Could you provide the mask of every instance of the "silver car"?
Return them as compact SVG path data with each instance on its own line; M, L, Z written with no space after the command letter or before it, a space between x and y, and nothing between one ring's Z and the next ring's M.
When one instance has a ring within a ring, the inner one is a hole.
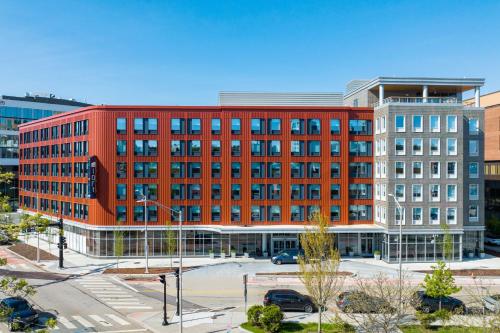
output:
M500 311L500 294L496 294L496 295L487 296L483 298L484 307L488 310L494 313L499 313Z
M487 244L493 245L500 246L500 238L496 238L486 237L485 236L484 241Z

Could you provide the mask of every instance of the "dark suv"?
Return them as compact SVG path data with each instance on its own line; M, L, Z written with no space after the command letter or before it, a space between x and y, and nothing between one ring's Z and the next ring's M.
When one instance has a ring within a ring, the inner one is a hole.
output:
M347 291L339 294L336 300L337 307L342 311L346 313L394 313L395 309L386 301L378 297L372 296L365 293L361 291Z
M301 294L293 290L287 289L277 289L273 290L269 290L264 297L264 301L263 303L265 306L270 305L276 305L283 311L303 311L309 313L315 312L318 310L311 298L309 296Z
M432 313L439 310L439 298L434 298L426 295L424 291L417 291L414 295L412 304L416 310L426 313ZM466 308L464 303L460 300L456 298L452 297L441 297L441 308L452 312L456 314L461 314L465 313Z
M24 298L18 297L11 297L3 299L0 303L0 307L2 311L6 316L8 325L10 331L23 330L28 327L32 325L38 318L38 314Z

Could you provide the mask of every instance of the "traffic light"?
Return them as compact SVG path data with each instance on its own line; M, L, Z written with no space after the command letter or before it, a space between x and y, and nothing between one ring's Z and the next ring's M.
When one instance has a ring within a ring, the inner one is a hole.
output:
M174 274L175 277L178 278L179 278L179 268L176 268Z
M165 274L161 274L160 276L159 274L160 280L160 282L163 284L167 283L166 282L166 278Z
M67 249L67 246L66 237L62 236L61 238L60 236L60 241L57 245L57 247L61 249L61 241L62 243L62 247L63 249Z

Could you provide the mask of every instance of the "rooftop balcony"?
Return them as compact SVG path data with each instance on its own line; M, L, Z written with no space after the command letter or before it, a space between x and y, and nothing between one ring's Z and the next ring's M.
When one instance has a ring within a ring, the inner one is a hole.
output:
M372 105L375 108L387 104L428 104L451 105L458 106L475 107L474 103L470 104L471 103L465 104L460 100L455 97L389 97L382 100L383 101L378 101Z

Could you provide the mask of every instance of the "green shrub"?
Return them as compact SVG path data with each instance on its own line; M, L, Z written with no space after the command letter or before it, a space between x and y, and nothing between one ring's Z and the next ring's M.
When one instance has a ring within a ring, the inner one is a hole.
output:
M279 332L284 315L278 306L274 305L264 307L259 319L260 325L266 332L270 333L274 333Z
M331 326L331 331L334 332L342 333L351 332L355 332L355 328L350 324L343 320L342 320L337 314L333 320L332 319Z
M247 321L253 326L260 326L260 322L259 321L260 315L261 315L264 308L262 305L252 305L247 311Z
M452 314L451 312L445 309L440 309L442 310L438 310L433 313L425 313L418 311L417 310L416 316L417 318L420 322L426 329L430 328L432 324L438 320L440 320L444 322L449 320L451 318Z

